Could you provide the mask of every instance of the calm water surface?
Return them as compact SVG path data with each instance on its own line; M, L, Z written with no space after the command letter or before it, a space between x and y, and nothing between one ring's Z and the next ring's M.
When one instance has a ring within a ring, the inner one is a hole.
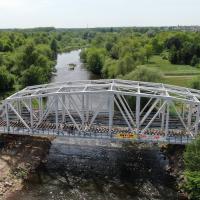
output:
M158 199L169 200L177 199L177 192L175 188L173 178L165 172L165 168L168 162L156 146L142 145L112 144L106 141L70 139L55 139L52 144L50 151L46 159L27 182L23 191L16 193L12 200L100 200L149 200ZM52 82L58 82L77 80L92 79L96 78L82 66L79 56L80 50L59 55L57 65L57 75L53 78ZM68 63L74 63L77 65L73 71L68 68Z
M80 50L75 50L77 51L72 51L68 53L59 54L57 59L57 63L56 67L57 71L56 75L53 77L52 82L63 82L67 81L84 80L97 79L97 76L96 76L88 71L88 70L84 68L83 64L81 62L79 54L80 54ZM71 70L68 65L72 63L77 65L76 66L74 69L75 70Z

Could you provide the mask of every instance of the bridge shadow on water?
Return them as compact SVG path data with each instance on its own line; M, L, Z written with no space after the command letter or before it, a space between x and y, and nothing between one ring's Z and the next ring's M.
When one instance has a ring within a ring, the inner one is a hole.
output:
M62 140L56 139L53 143L45 162L41 164L34 174L27 180L26 186L23 191L18 194L16 194L14 199L23 200L27 199L34 200L54 199L58 200L97 199L121 200L136 199L177 199L177 192L175 188L175 180L166 172L165 168L168 164L168 160L164 156L159 150L158 146L152 146L145 144L116 144L110 145L109 143L101 145L93 145L91 141L84 143L71 143L69 139Z

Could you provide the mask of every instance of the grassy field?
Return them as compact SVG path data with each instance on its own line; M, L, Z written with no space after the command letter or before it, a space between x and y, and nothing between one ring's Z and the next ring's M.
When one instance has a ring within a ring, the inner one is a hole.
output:
M147 66L155 69L161 71L164 75L164 83L181 86L190 87L193 79L194 78L199 75L200 75L200 68L194 67L187 65L174 65L172 64L167 60L162 59L160 56L153 56L150 60L149 64L145 65Z

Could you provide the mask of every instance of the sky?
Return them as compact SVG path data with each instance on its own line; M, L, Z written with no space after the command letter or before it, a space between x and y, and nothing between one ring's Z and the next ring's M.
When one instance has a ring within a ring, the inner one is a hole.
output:
M20 28L43 27L52 26L58 28L69 28L104 27L137 26L160 26L183 25L200 25L200 0L0 0L0 28Z

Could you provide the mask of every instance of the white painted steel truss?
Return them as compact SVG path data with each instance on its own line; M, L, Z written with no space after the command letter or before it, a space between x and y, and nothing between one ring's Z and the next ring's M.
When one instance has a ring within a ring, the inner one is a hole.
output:
M6 122L6 126L8 133L13 122L19 121L31 134L40 128L41 124L48 122L54 123L56 131L62 130L63 124L68 123L73 125L79 132L89 130L95 125L107 127L110 134L117 127L127 127L127 130L139 134L144 134L150 129L157 129L164 132L165 137L168 137L171 130L181 130L193 137L197 135L199 131L200 115L200 91L181 87L168 85L160 83L151 83L134 81L111 79L104 80L92 80L68 82L47 84L28 87L14 94L6 99L3 103L0 109L0 117ZM121 126L119 122L124 121Z

